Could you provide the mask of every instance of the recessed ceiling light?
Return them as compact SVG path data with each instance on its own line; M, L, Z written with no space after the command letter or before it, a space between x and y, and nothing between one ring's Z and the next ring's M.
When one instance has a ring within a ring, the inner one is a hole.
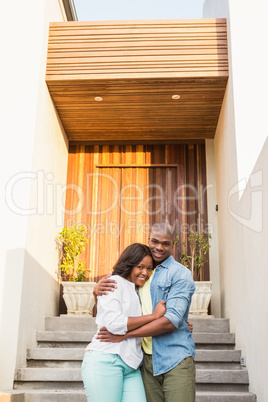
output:
M172 95L172 99L176 100L179 99L180 99L180 95L176 94L174 95Z
M103 99L102 97L97 96L96 98L95 96L95 101L101 102Z

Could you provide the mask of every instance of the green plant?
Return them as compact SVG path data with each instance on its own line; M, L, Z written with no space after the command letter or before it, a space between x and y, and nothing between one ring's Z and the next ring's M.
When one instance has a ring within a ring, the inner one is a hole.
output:
M90 270L85 269L85 262L80 260L81 252L85 249L85 245L88 241L87 236L86 238L87 229L85 225L74 225L70 226L66 226L62 229L57 238L61 245L61 263L60 268L63 273L64 279L70 281L82 281L86 280L85 273Z
M199 281L200 279L202 269L207 261L206 257L205 257L209 250L210 246L210 241L212 237L210 233L204 230L200 233L189 230L186 241L179 242L179 236L176 236L175 244L180 245L181 259L180 257L181 263L191 270L193 276L195 280Z

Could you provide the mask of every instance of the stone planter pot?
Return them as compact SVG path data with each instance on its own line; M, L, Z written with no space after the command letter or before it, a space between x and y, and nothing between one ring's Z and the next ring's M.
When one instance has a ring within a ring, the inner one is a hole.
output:
M207 317L208 315L208 307L211 299L212 287L212 282L210 281L197 281L196 283L195 281L196 289L194 294L193 294L191 303L190 308L189 315L193 317Z
M95 302L93 294L93 289L96 283L94 282L68 282L62 281L63 289L63 298L65 302L67 309L67 315L92 315L92 312Z

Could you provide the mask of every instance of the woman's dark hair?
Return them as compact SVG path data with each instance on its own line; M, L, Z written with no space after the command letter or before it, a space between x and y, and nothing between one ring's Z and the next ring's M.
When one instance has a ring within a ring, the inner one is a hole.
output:
M148 246L145 245L140 243L134 243L126 247L126 248L122 253L119 258L117 262L113 268L113 275L118 275L122 277L126 278L131 274L133 267L138 265L146 255L152 256L151 252Z

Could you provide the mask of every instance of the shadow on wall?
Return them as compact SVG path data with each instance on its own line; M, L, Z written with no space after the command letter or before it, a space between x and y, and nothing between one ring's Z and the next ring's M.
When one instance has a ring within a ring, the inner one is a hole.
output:
M36 342L36 330L42 330L44 327L44 320L46 316L58 315L59 284L55 277L53 277L24 249L11 250L7 253L5 274L4 279L3 308L0 326L0 358L1 376L0 389L8 389L13 382L15 368L19 366L22 367L26 365L26 351L28 347L35 346Z
M230 214L235 220L246 228L256 233L261 233L268 229L265 225L267 221L267 210L266 206L268 205L268 166L267 162L268 146L268 137L264 144L260 154L250 175L248 180L243 179L236 183L230 190L228 194L228 209Z
M232 254L234 270L226 273L237 284L232 289L230 308L232 309L231 331L234 327L236 334L237 346L242 349L247 357L251 391L257 394L259 401L266 401L268 396L267 389L264 385L268 366L267 358L268 350L267 338L268 326L268 300L267 296L268 290L267 274L268 258L267 250L268 228L268 163L267 159L268 149L268 139L266 139L258 158L247 182L240 183L240 188L244 186L243 195L239 194L237 187L233 187L229 193L229 210L233 220L237 222L234 232L239 240L236 255ZM256 333L251 329L260 327L256 343Z

